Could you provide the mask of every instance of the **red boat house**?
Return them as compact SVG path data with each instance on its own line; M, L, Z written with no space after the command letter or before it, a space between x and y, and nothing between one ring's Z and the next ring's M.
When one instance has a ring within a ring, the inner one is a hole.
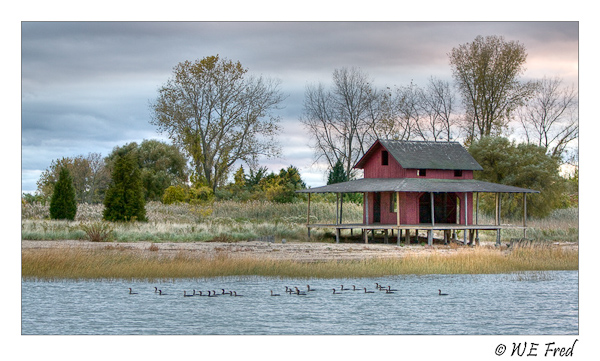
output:
M458 231L463 230L465 245L469 233L469 243L478 242L478 230L492 230L497 232L497 244L500 244L500 230L506 228L520 228L526 235L526 194L539 191L474 180L472 173L483 169L467 151L458 142L397 141L393 140L377 140L353 168L364 170L364 178L356 180L297 191L308 194L308 212L307 225L309 233L311 228L335 228L337 243L342 229L360 229L364 234L365 242L368 242L368 233L383 232L386 240L389 232L396 233L398 245L404 237L405 242L410 242L410 232L426 231L429 245L433 243L433 231L442 231L445 243ZM336 193L337 216L334 224L310 224L310 193ZM523 193L523 225L502 225L500 221L500 198L503 193ZM363 193L363 224L344 224L342 217L342 198L343 193ZM494 224L479 224L478 209L479 193L495 193L496 211Z

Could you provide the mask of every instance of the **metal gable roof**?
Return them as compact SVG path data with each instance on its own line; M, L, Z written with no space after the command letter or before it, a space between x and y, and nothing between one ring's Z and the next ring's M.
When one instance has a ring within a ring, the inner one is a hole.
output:
M411 178L365 178L356 180L319 187L296 191L299 193L352 193L375 192L436 192L440 193L455 192L476 192L499 193L539 193L539 191L511 186L469 179L468 180L462 179L458 180L448 179Z
M355 168L363 168L365 163L371 156L377 144L381 144L404 169L432 169L455 170L484 170L472 156L468 153L466 149L456 142L405 141L389 140L377 140L356 165Z

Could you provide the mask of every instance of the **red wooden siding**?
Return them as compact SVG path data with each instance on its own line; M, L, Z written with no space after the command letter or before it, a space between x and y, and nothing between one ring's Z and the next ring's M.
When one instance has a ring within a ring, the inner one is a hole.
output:
M388 165L382 165L382 152L386 150L381 145L377 144L372 152L372 156L367 159L364 168L364 178L418 178L417 169L405 169L390 155L388 155ZM454 170L427 169L425 178L440 179L473 179L473 170L463 170L462 175L457 177Z
M419 178L418 169L405 169L388 153L386 165L384 152L388 151L380 144L376 144L374 148L370 151L371 155L365 160L364 167L364 178ZM422 223L420 219L420 198L424 193L406 192L400 193L400 224L417 224ZM376 223L387 224L397 224L397 219L396 209L390 211L391 196L396 197L396 193L382 192L380 196L380 220ZM433 169L427 169L424 178L439 179L473 179L473 170L463 170L457 173L453 170ZM465 193L452 193L448 196L458 197L457 210L460 224L465 224L464 199ZM376 194L372 192L367 194L369 207L368 216L368 224L373 224L375 219L374 208L375 204ZM467 193L467 200L468 210L467 212L468 224L473 224L473 193ZM363 222L366 221L366 211L363 217Z

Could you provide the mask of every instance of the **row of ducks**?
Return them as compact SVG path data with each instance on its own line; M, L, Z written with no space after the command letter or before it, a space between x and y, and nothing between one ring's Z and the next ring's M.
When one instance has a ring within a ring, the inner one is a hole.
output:
M346 288L341 284L339 292L336 288L332 288L333 294L342 294L341 290L342 291L364 291L364 293L375 293L375 291L370 291L365 287L356 287L354 284L350 290L350 288ZM306 292L300 291L298 287L292 287L285 286L286 291L285 292L289 294L303 295L307 295L307 292L316 291L312 288L308 284ZM376 282L375 284L378 291L383 291L387 294L394 294L397 290L392 288L388 285L387 287L380 284ZM448 294L440 292L442 290L438 290L440 296L447 296ZM280 296L280 294L275 293L271 290L271 296Z
M192 294L188 294L184 289L183 294L184 297L200 296L215 297L223 295L227 295L235 297L243 297L243 295L239 294L235 291L225 291L225 289L222 289L222 293L217 293L213 290L206 291L206 294L199 290L198 292L194 289ZM168 294L154 286L154 292L160 296ZM133 288L129 288L129 294L133 295L138 294L131 289Z
M225 291L225 289L221 289L222 292L219 294L212 290L207 291L205 295L202 291L197 291L194 289L192 294L188 294L184 289L183 296L186 297L200 296L215 297L223 295L227 295L235 297L242 297L243 295L239 294L235 291ZM302 291L297 287L290 288L292 287L285 286L285 292L289 294L302 295L307 295L307 292L311 292L317 290L307 285L307 291ZM354 285L350 288L345 288L342 284L338 292L334 287L332 290L334 294L342 294L342 291L359 291L364 290L364 293L370 294L376 291L369 291L366 287L358 288ZM379 284L380 283L375 283L377 290L389 294L394 294L397 290L388 285L387 287ZM167 295L166 293L154 286L155 293L159 295ZM447 296L448 294L439 290L439 296ZM280 296L280 294L274 293L272 289L270 291L271 296ZM129 294L138 294L133 292L132 288L129 288Z

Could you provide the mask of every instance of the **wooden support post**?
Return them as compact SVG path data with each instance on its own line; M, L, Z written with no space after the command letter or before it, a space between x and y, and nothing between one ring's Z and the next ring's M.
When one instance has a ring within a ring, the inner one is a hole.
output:
M480 224L478 222L479 204L479 192L477 192L476 195L476 204L475 219L475 223L476 225ZM475 239L477 245L479 245L479 231L478 229L474 232L476 232Z
M308 202L307 219L308 236L309 240L311 236L310 231L310 211L311 197L311 193L308 193Z
M388 230L386 229L383 230L384 234L384 244L388 244Z
M368 236L368 229L364 229L364 238L365 244L368 244L369 243Z
M468 195L465 191L464 196L464 212L465 220L464 224L467 225L468 225Z
M523 224L524 228L523 233L523 238L526 238L527 236L527 194L525 193L523 193Z
M340 228L337 228L337 226L335 231L336 235L336 244L339 243L340 239Z
M336 193L336 213L335 224L338 225L339 223L339 216L340 212L339 205L339 193Z
M343 224L343 193L341 193L340 200L340 206L339 219L339 223L342 224Z
M427 230L427 235L428 245L431 246L433 245L433 230L429 229L431 230Z
M368 225L369 223L369 201L368 192L365 192L364 194L365 202L364 200L365 208L365 224Z
M405 243L406 245L410 245L410 231L409 229L405 229Z
M498 225L497 233L496 246L500 246L501 244L501 198L500 193L496 193L497 197L497 212L496 210L497 218L497 227Z
M430 192L430 196L431 210L431 224L433 227L435 223L434 222L435 215L434 214L434 193L432 192Z
M397 233L397 244L399 247L401 243L402 231L400 228L398 228Z

